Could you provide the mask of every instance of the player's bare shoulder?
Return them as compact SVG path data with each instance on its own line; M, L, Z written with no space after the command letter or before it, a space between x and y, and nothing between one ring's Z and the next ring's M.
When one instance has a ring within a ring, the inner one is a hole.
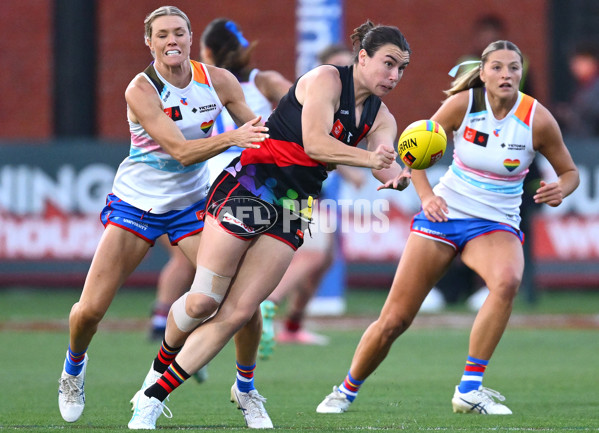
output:
M548 109L542 104L537 100L533 123L533 129L541 129L543 130L548 128L550 129L558 126L557 122L554 117Z
M271 70L259 70L255 78L256 86L260 87L264 85L269 85L274 82L283 81L287 81L281 73L277 71Z
M550 111L537 100L537 104L534 115L532 128L533 134L533 146L535 150L541 151L545 147L555 145L563 145L563 140L561 131L557 121Z
M281 98L285 95L293 83L286 79L282 74L277 71L271 70L259 70L256 74L254 80L256 86L262 94L266 96L269 101L274 104L277 104Z
M240 98L240 93L243 98L243 91L237 79L231 72L226 69L210 65L204 64L209 74L212 85L222 104L226 106L229 102L234 101Z
M139 123L135 113L140 109L152 104L157 106L162 110L162 103L156 90L150 82L140 73L134 77L125 90L125 97L127 104L128 115L129 119L135 123Z
M454 131L458 129L467 113L470 99L468 91L461 91L445 99L437 111L432 117L431 119L436 121L447 131Z
M125 96L128 103L130 98L138 96L141 94L152 91L156 94L156 91L150 83L144 76L143 73L139 73L131 81L127 87L125 91Z
M441 104L447 106L453 110L462 111L465 113L468 107L469 102L470 98L469 95L469 91L465 90L457 93L448 97L445 101Z
M238 83L238 81L232 73L226 69L211 65L204 64L204 68L205 67L210 77L213 86L217 93L225 92L227 87Z
M318 95L326 99L337 100L341 94L342 85L339 73L336 67L329 65L321 65L311 70L305 74L298 80L296 88L296 97L299 103L303 105L306 93L310 92L311 98Z

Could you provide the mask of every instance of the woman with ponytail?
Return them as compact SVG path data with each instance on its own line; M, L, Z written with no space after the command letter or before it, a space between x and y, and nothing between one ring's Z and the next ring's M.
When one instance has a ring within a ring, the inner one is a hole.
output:
M394 341L408 329L428 293L444 274L457 254L461 253L462 261L484 280L490 292L477 315L472 328L464 371L451 401L454 412L493 415L507 415L513 412L501 402L506 399L498 392L482 386L483 376L490 359L506 328L523 273L524 259L522 244L524 236L520 229L520 208L524 177L537 152L546 157L558 175L558 180L553 182L542 181L534 196L535 203L556 207L579 186L578 171L564 143L557 123L549 111L532 97L518 90L522 78L523 58L517 46L509 41L499 40L488 45L474 68L459 76L445 93L448 97L432 118L454 137L453 163L436 186L432 188L423 169L412 173L414 186L422 202L422 210L413 218L409 238L401 257L391 289L378 319L368 327L356 349L347 376L317 407L318 413L342 413L348 410L363 383L385 359ZM394 383L389 389L397 390Z
M409 184L410 172L396 162L395 144L397 129L395 119L380 99L396 88L410 59L410 48L404 36L396 27L376 25L368 21L356 29L351 37L355 55L353 64L349 66L322 65L299 78L280 101L276 109L266 122L270 135L252 152L244 151L228 165L209 190L205 226L197 257L197 267L202 273L196 273L191 292L218 293L224 296L217 314L194 329L173 362L176 371L168 372L137 399L132 424L154 429L156 420L165 409L163 402L171 392L218 354L235 333L250 320L263 300L275 289L289 265L295 251L302 245L304 235L308 235L313 201L320 193L322 182L327 178L327 168L331 169L340 164L370 168L382 185L378 188L405 189ZM203 309L188 302L188 312ZM134 422L136 417L144 417L143 423ZM361 142L367 148L357 148Z

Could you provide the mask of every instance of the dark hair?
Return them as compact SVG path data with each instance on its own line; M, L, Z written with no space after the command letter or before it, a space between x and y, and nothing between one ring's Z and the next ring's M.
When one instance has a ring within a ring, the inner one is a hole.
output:
M214 58L215 66L227 69L239 78L246 73L249 66L251 55L256 43L250 43L246 40L237 24L233 21L226 18L217 18L207 25L201 37L202 43L211 50Z
M369 19L367 21L355 29L351 37L352 45L354 49L355 56L354 61L356 61L360 50L365 49L369 57L373 57L375 54L383 45L390 44L396 45L400 50L405 51L411 54L411 49L405 37L397 27L382 25L375 25Z
M484 84L480 77L480 72L488 60L489 55L494 52L500 50L510 50L514 51L519 55L521 64L524 65L523 56L519 48L512 42L505 40L500 40L491 43L486 47L481 56L481 64L457 76L455 80L451 83L451 88L443 92L449 96L453 95L462 91L477 87L484 87Z
M502 34L505 32L505 24L503 20L499 16L492 14L485 15L479 16L476 20L473 27L477 30L492 29Z
M589 40L585 40L578 43L574 49L573 54L575 56L580 56L591 57L599 61L599 42Z

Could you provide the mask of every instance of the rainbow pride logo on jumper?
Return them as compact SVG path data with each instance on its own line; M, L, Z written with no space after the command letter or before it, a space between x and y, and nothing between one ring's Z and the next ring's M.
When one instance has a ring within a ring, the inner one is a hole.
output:
M208 132L212 127L214 123L214 121L212 120L208 122L204 122L201 124L201 128L204 133L208 133Z
M509 159L505 159L503 163L504 167L510 172L511 172L518 168L520 164L520 161L517 159L513 160Z

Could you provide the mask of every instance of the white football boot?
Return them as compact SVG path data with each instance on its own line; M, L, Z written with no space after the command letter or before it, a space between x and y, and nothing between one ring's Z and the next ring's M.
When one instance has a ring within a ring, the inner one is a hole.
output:
M453 413L474 413L486 415L511 415L512 411L506 406L496 401L505 401L505 397L498 392L494 390L480 386L478 390L474 390L467 393L460 393L457 385L452 399Z
M129 429L156 429L156 422L160 415L164 413L165 417L172 418L172 413L164 403L153 397L147 397L143 392L139 392L135 400L132 417L128 424Z
M239 391L236 383L231 387L231 402L236 403L238 408L242 411L247 425L249 428L260 429L268 429L273 428L273 424L264 406L266 399L258 393L258 391L254 389L246 393Z
M85 404L85 397L84 388L86 369L88 358L86 353L83 363L83 367L79 375L75 376L68 374L63 365L63 370L59 381L58 398L59 408L62 418L68 422L74 422L78 420L82 414Z
M131 411L134 411L136 403L136 401L141 394L148 388L154 384L163 375L153 369L153 362L144 380L141 387L132 398L130 402L132 406Z
M324 400L319 404L316 410L317 413L333 413L337 414L346 412L351 404L352 403L345 394L341 392L337 386L333 386L333 392L326 396Z

